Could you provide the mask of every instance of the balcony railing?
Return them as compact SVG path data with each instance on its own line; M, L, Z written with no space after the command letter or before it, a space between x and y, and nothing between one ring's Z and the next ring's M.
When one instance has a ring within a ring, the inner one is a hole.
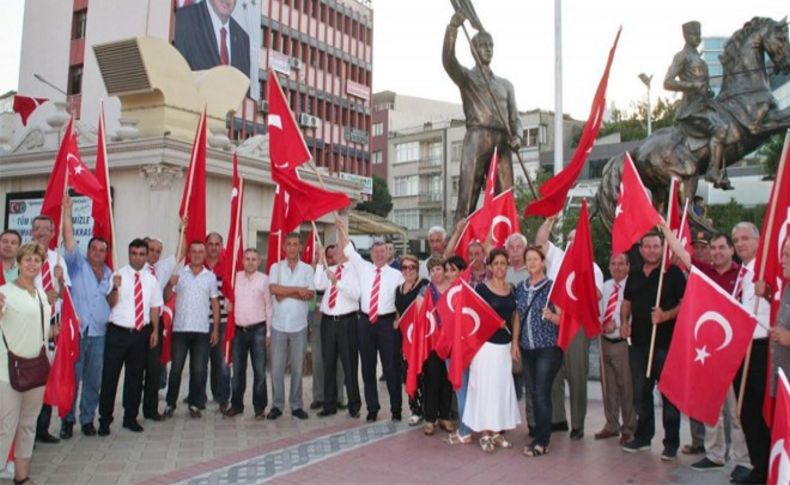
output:
M443 194L440 190L436 192L420 192L418 195L418 204L421 206L440 206L442 202L443 198Z

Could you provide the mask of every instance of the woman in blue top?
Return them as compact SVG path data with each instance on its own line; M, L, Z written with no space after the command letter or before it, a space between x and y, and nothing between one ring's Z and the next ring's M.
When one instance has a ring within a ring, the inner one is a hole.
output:
M512 358L516 361L521 361L530 391L535 420L535 436L533 441L524 448L524 454L528 456L540 456L549 452L552 412L551 390L554 379L562 364L563 352L557 345L558 335L559 315L548 302L552 281L545 276L545 256L540 248L535 246L525 249L525 262L530 276L516 287L515 295L520 322L513 330Z

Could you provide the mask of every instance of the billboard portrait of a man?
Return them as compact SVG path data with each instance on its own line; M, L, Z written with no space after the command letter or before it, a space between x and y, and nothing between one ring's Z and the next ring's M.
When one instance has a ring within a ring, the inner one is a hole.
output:
M200 2L183 1L182 6L176 10L174 40L175 46L187 61L192 70L204 70L220 65L231 65L250 77L250 40L247 33L231 15L236 7L237 0L205 0Z

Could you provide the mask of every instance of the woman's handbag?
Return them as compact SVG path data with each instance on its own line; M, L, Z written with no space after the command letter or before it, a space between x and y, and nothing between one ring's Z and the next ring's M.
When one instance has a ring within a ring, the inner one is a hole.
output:
M41 300L40 295L37 290L37 296L40 309L40 317L42 332L44 339L41 350L38 356L33 358L27 358L21 357L13 353L10 348L1 329L0 332L7 350L8 359L9 377L10 384L13 389L19 392L23 392L46 385L50 368L50 365L46 349L46 336L44 322L44 317L43 304Z

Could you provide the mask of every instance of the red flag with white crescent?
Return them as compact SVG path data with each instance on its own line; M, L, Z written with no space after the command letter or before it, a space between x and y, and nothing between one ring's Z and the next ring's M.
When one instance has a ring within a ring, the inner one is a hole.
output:
M172 340L173 324L176 302L176 297L174 293L170 299L166 301L162 308L161 322L163 327L163 332L160 359L160 364L166 364L171 361L172 355Z
M44 394L44 403L58 407L58 415L63 419L71 412L73 405L77 386L75 368L80 352L80 323L71 297L70 290L66 286L62 294L61 318L60 322L61 330L58 336L55 354L47 381Z
M113 253L115 242L115 237L113 232L111 195L107 157L105 135L105 127L103 107L103 102L100 106L98 132L96 164L94 172L97 180L101 187L101 194L104 204L93 204L92 211L92 215L94 223L93 230L93 236L103 238L107 243L107 253L105 262L111 270L114 269L113 260Z
M790 384L784 371L780 368L776 385L776 408L771 429L771 444L768 467L768 484L790 484Z
M186 177L179 210L179 217L182 221L187 216L187 223L184 229L184 238L187 246L194 241L204 241L206 233L206 115L205 108L201 115L195 134L188 171ZM187 251L187 263L190 258Z
M239 176L238 169L238 158L234 152L230 212L230 222L227 240L229 244L225 247L222 260L228 263L223 266L224 273L222 277L222 293L227 301L233 305L234 311L228 313L227 323L223 341L223 355L228 366L232 365L232 345L236 330L235 319L235 286L237 273L243 270L243 242L242 235L244 179Z

